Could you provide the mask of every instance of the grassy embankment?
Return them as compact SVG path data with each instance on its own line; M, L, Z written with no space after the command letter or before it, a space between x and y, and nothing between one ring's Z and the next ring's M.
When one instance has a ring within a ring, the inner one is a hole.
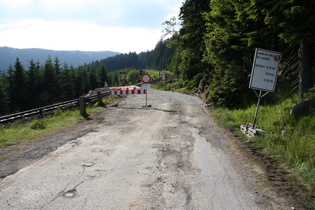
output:
M53 116L41 119L37 119L29 121L23 122L18 122L14 123L8 127L2 126L0 124L0 147L5 147L9 146L23 143L27 143L36 141L40 137L45 136L53 133L66 127L73 126L79 121L85 119L80 114L79 110L66 111L56 110ZM90 115L98 109L98 103L93 107L87 107L86 112ZM103 100L105 105L109 101Z
M285 167L290 169L296 176L300 178L307 187L310 192L301 192L296 192L310 201L310 205L315 208L315 201L313 200L315 195L315 131L314 133L315 125L315 95L311 96L309 105L295 115L290 115L290 110L299 100L298 95L296 94L291 97L281 101L273 105L260 106L257 120L257 124L262 129L267 132L266 136L257 137L250 139L252 143L258 147L263 148L263 152L267 153L273 157ZM212 107L212 114L217 120L220 126L230 129L239 136L247 141L247 140L241 132L240 130L240 126L253 121L256 106L255 104L247 108L233 110L217 107Z

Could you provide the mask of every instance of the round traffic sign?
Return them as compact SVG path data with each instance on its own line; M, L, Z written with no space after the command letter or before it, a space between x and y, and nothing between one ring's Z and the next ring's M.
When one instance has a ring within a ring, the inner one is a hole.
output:
M151 80L151 76L148 74L143 74L141 77L142 82L145 83L149 83Z

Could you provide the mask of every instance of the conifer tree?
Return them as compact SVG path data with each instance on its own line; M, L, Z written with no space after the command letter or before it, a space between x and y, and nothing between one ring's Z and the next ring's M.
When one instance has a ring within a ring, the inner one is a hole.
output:
M75 80L74 71L73 67L70 67L70 70L67 64L64 64L64 66L61 70L60 75L60 97L61 101L64 101L73 99L75 95Z
M45 63L43 75L44 79L43 83L45 92L43 93L42 98L41 98L45 105L46 104L50 104L54 103L59 102L58 97L59 99L58 87L55 85L59 83L58 82L56 72L52 61L50 57L51 56L49 56Z
M179 57L179 70L181 73L181 77L185 80L190 80L198 74L205 72L210 70L212 68L208 64L203 62L203 55L205 51L205 44L203 38L206 32L206 22L203 16L206 11L207 13L210 9L209 4L211 0L190 0L184 2L180 9L179 19L182 21L182 27L179 32L180 37L180 41L177 50Z
M27 75L25 70L18 58L17 57L14 67L14 69L10 68L9 71L9 80L10 84L9 87L10 91L9 91L11 103L10 107L12 112L28 110L31 107L30 102L30 95L27 83Z
M0 76L0 115L3 115L8 114L9 110L9 105L8 88L7 79L3 72L2 73Z
M30 64L27 72L28 76L28 84L30 92L30 100L32 108L38 107L41 106L41 102L40 97L42 90L42 80L43 80L40 67L39 64L39 62L35 63L32 59L30 62Z
M104 84L106 80L108 83L109 78L108 77L106 68L103 62L100 67L98 69L98 75L100 76L98 76L100 80L99 83L100 81L100 83L101 88Z

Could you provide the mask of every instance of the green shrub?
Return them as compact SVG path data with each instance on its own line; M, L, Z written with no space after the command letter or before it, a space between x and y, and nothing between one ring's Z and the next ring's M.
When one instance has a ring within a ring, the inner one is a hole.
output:
M57 108L54 112L54 116L60 116L63 112L64 111L59 108Z
M94 105L94 107L103 107L107 105L108 103L109 105L109 101L106 99L104 99L100 102L102 103L96 102Z
M37 120L31 125L31 129L36 130L42 130L46 129L47 125L47 122L44 120Z

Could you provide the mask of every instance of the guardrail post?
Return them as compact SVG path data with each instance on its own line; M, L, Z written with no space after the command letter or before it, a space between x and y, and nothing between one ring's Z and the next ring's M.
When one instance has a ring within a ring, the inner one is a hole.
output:
M79 99L80 114L83 116L86 116L87 115L86 111L85 102L85 97L83 96L82 95Z
M98 103L101 104L102 104L102 100L101 91L98 91L97 93L98 99Z

